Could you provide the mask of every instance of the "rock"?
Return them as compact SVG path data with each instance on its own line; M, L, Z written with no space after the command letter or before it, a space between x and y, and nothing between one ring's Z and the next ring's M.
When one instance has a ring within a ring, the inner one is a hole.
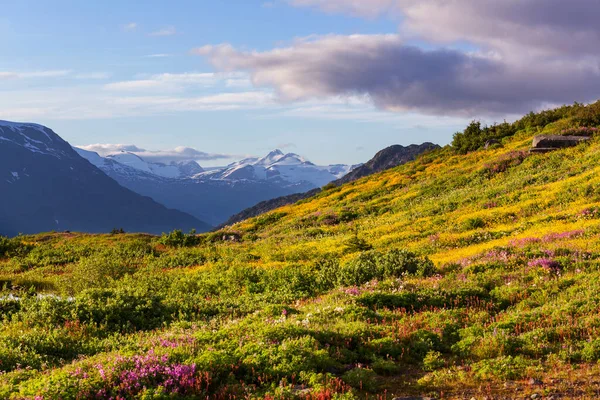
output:
M590 140L590 137L586 136L571 136L549 135L539 135L534 137L531 150L540 152L543 151L550 151L553 149L558 149L577 146L579 144L586 141Z
M532 378L527 382L532 386L542 386L544 382L538 379Z
M531 395L530 398L530 399L534 399L532 400L537 399L542 397L539 394L535 393Z
M496 144L501 144L499 140L493 139L491 139L485 142L484 148L487 149Z
M225 241L234 242L241 242L241 235L240 235L236 233L227 233L222 235L222 241L227 242Z

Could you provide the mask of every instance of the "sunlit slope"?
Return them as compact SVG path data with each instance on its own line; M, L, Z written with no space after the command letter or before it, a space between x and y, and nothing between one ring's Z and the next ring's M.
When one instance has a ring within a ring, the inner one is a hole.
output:
M542 237L551 233L562 233L581 229L590 230L599 225L590 209L600 204L600 143L597 138L576 147L543 154L528 154L534 134L557 134L567 122L559 121L543 128L521 130L514 136L503 140L502 147L457 155L448 147L423 156L416 161L325 192L312 199L295 204L233 226L228 229L242 233L243 242L260 253L262 261L307 261L329 253L342 254L346 242L356 234L376 248L406 248L430 257L438 265L459 261L488 249L527 237Z

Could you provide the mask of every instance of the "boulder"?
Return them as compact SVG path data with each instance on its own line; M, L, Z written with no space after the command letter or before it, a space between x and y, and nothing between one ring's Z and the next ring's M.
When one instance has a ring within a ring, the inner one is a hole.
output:
M534 137L532 145L532 149L558 149L570 147L573 147L583 142L590 140L590 136L571 136L549 135L539 135Z
M487 140L484 146L485 149L489 149L491 146L495 145L499 145L502 143L499 140L495 139L489 139L491 140Z

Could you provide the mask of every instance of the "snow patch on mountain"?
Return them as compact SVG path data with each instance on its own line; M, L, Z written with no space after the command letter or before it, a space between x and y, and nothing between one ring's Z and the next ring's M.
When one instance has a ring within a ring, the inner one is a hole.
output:
M228 180L236 180L240 179L251 180L276 180L281 182L290 184L307 183L314 187L321 187L332 181L340 178L352 170L353 166L341 165L318 166L307 160L302 156L292 153L284 153L278 149L273 151L261 158L250 158L236 162L219 171L212 171L197 175L196 177L201 178Z
M126 151L121 151L102 157L97 153L81 149L75 148L78 153L93 164L109 174L117 172L121 175L139 175L139 179L146 179L150 176L171 179L191 179L203 181L209 180L233 183L237 181L269 181L283 187L287 187L300 185L313 188L321 187L334 180L341 178L352 170L355 166L341 165L317 166L300 155L292 153L285 154L279 149L272 151L262 158L251 157L233 163L224 168L205 170L194 161L176 161L166 164L151 162L136 154Z
M135 171L153 175L164 178L180 179L189 178L204 171L200 165L194 161L173 161L168 164L147 161L132 152L122 151L102 157L98 153L74 147L75 151L93 164L106 172L109 170L118 170L123 173L127 173L128 175L135 174Z
M51 130L41 125L32 123L20 123L0 120L0 141L22 147L33 153L48 155L59 158L68 157L72 155L66 150L66 143Z

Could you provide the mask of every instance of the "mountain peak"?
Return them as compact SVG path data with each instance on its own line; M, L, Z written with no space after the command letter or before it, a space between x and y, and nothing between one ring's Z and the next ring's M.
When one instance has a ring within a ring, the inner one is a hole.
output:
M41 125L32 123L23 123L0 120L0 143L15 145L24 148L33 153L48 155L59 158L76 156L68 144L50 129Z

